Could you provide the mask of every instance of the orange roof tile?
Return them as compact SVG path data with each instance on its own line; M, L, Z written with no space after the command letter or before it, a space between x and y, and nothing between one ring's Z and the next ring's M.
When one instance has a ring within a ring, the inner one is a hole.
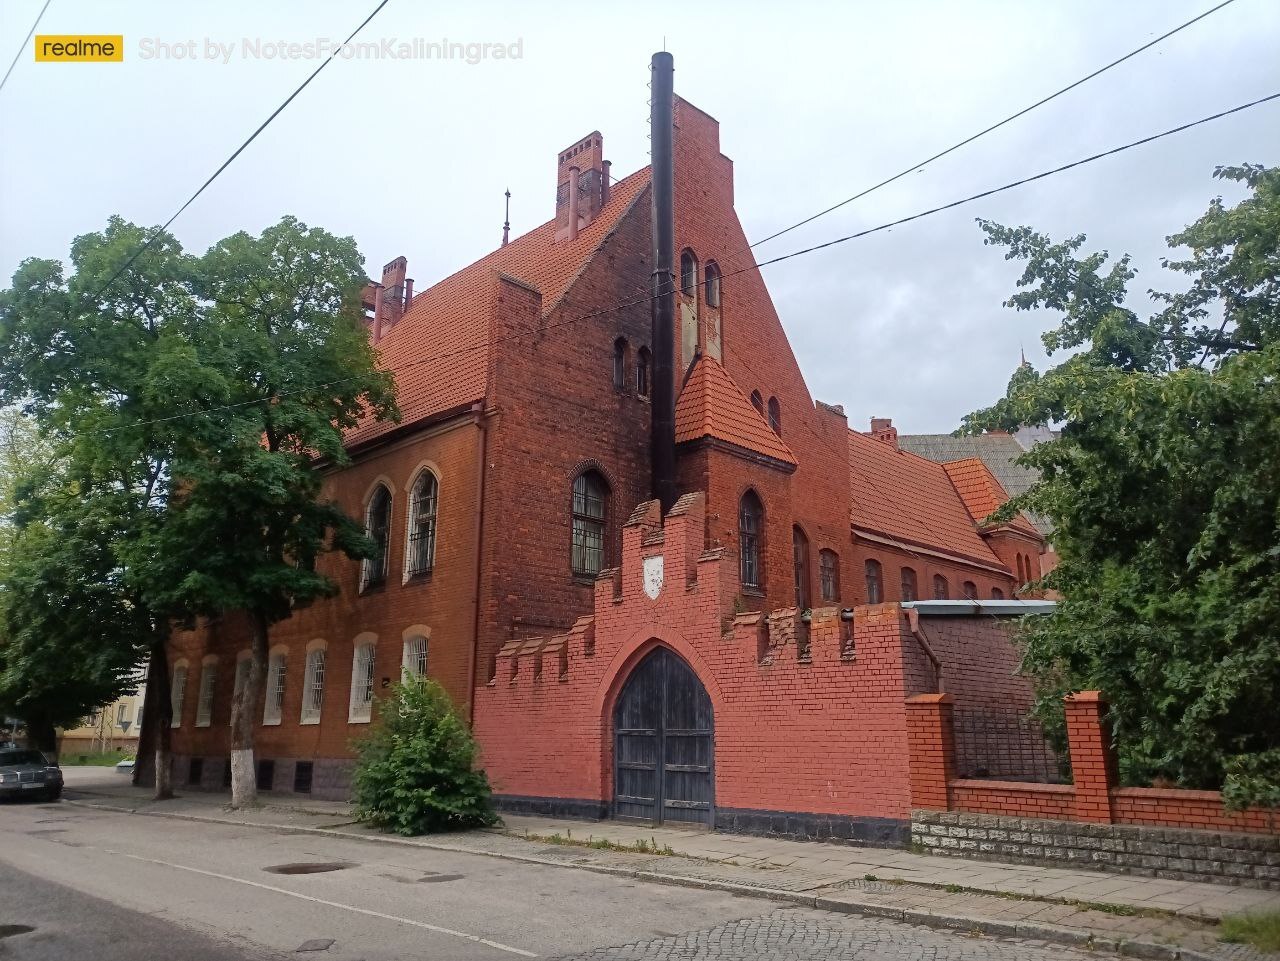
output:
M981 459L972 457L944 463L943 467L973 520L981 527L987 527L986 519L1009 499L1007 493ZM1019 512L1011 520L991 527L1009 527L1036 537L1040 536L1029 520Z
M613 185L609 202L575 240L555 242L555 220L545 223L414 296L403 317L377 343L380 368L394 371L403 425L464 406L485 397L491 357L491 326L497 273L512 277L541 292L544 316L554 310L600 246L648 186L650 173L647 167ZM361 443L394 429L396 425L366 420L347 433L347 444Z
M851 523L855 530L861 530L910 545L931 548L955 557L983 565L1003 568L1003 564L981 537L971 516L943 466L851 429L848 436L851 498Z
M711 437L794 466L798 463L792 451L773 430L760 412L755 408L719 362L704 353L696 360L676 402L675 425L677 443Z

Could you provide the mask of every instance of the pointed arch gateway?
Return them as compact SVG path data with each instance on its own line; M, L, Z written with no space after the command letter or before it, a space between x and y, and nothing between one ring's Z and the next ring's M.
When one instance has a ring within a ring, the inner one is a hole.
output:
M641 820L653 823L677 822L714 826L714 719L711 699L701 681L686 661L668 647L657 646L634 667L621 690L614 711L614 815L619 818Z

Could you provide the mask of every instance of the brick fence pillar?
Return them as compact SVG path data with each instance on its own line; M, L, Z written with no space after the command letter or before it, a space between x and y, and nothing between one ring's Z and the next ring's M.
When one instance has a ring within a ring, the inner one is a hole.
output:
M1117 764L1110 729L1105 717L1107 704L1099 691L1082 691L1065 697L1065 709L1071 762L1074 784L1073 815L1075 820L1112 823L1111 792L1118 784Z
M947 811L950 806L949 782L954 778L953 699L949 694L921 694L909 698L905 701L909 744L909 773L911 804L912 809Z

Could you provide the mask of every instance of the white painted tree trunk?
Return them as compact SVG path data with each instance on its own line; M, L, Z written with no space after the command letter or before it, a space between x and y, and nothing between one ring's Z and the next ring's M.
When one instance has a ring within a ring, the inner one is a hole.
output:
M257 804L256 767L254 761L254 727L261 710L261 699L268 655L268 625L265 618L251 611L252 635L250 666L245 682L239 696L233 699L232 710L230 763L232 776L232 791L231 808L236 809Z

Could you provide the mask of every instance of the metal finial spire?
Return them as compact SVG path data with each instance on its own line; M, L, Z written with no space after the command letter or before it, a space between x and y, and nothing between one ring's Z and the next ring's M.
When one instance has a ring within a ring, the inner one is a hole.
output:
M509 218L510 201L511 195L509 188L505 189L506 207L503 231L502 246L507 246L509 239L509 231L510 227Z

